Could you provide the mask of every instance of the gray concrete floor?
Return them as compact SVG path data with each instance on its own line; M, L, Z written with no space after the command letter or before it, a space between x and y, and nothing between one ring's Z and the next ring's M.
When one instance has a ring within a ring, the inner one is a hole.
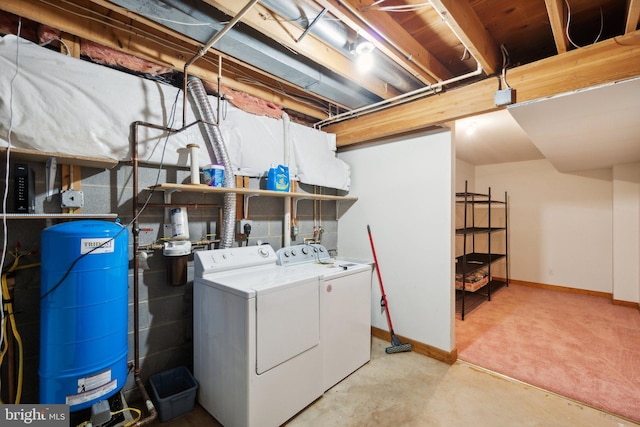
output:
M467 427L489 426L493 427L534 426L574 427L579 426L609 427L636 426L640 425L554 394L499 375L460 361L451 366L413 352L388 355L383 350L390 344L373 337L371 361L328 391L320 398L288 422L287 427L308 427L421 426L463 426ZM217 422L198 405L192 412L163 424L163 426L219 426Z

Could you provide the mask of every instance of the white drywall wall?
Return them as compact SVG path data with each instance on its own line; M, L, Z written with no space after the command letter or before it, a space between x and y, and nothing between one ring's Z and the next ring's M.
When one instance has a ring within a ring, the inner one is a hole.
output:
M613 263L612 259L613 243L613 195L611 170L597 170L589 172L571 174L558 172L546 159L522 162L476 166L475 191L491 187L494 194L503 194L506 190L509 195L509 233L510 277L514 279L574 288L611 293L613 288Z
M626 301L640 303L640 163L618 165L613 168L613 293L614 300Z
M431 132L395 140L391 143L365 147L339 153L338 157L351 165L351 194L359 198L338 221L338 251L340 256L373 259L366 226L370 225L395 333L446 351L454 349L453 233L453 150L450 131ZM387 319L379 304L381 293L375 272L372 293L372 325L388 331Z
M475 166L471 164L461 160L457 159L455 165L456 163L456 170L455 177L456 175L455 186L455 193L465 192L465 180L467 183L467 191L473 192L475 187Z

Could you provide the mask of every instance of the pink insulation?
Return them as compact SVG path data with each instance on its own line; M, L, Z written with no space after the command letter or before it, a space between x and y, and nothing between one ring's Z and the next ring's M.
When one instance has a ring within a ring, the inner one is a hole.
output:
M154 75L164 74L174 72L171 68L162 66L143 59L138 58L134 56L126 54L90 41L83 39L81 43L81 54L85 55L95 62L106 65L117 66L142 73Z
M243 92L235 91L227 87L223 86L221 92L232 105L246 112L261 116L265 116L277 119L282 118L282 106L258 98ZM207 82L203 82L208 94L217 93L217 84Z

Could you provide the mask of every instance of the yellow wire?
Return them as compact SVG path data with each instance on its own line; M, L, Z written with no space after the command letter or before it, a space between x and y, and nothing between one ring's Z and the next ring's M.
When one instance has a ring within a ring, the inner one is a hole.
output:
M31 263L33 264L28 264L21 266L19 266L12 270L10 271L16 271L31 268L35 267L40 266L40 263Z
M10 302L4 304L4 309L6 309L7 317L9 317L14 337L18 345L19 354L18 375L18 382L16 394L15 404L19 404L21 399L23 376L23 350L22 341L19 333L18 332L13 311L13 304ZM4 273L1 280L2 284L2 293L3 299L10 300L10 297L6 277L7 273ZM8 272L12 271L16 268L19 257L16 257L13 265L9 268ZM6 333L5 335L5 341L6 339ZM4 357L4 350L3 355Z
M39 265L39 263L26 265L21 267L18 266L19 260L23 255L16 250L16 252L11 254L14 256L14 260L12 264L9 268L6 273L2 274L1 283L2 299L10 302L8 302L3 304L2 310L3 308L5 310L9 318L14 337L18 345L19 356L18 373L18 381L16 395L15 404L20 404L23 380L23 374L24 354L22 340L17 328L13 311L13 304L10 300L10 295L7 282L7 274L16 270L30 268ZM6 338L6 319L3 319L3 340L5 345L0 355L0 366L2 366L3 360L7 350L8 346Z
M6 337L6 328L5 330L6 324L4 317L2 320L2 324L1 326L3 330L3 343L4 345L1 352L0 353L0 366L2 366L5 353L6 353L8 346L7 340ZM4 404L4 402L0 397L0 404ZM0 391L1 389L1 382L0 384Z
M136 423L140 420L142 412L137 408L129 407L111 413L112 416L115 415L122 413L126 411L131 411L136 413L137 415L135 419L126 424L125 423L125 427L128 427Z

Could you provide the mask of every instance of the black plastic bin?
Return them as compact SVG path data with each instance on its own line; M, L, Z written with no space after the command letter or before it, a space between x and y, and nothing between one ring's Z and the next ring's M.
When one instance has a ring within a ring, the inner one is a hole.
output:
M150 377L150 382L152 390L152 398L158 411L160 420L164 422L189 412L193 409L195 402L197 387L197 382L186 367L181 366L176 368L155 374Z

